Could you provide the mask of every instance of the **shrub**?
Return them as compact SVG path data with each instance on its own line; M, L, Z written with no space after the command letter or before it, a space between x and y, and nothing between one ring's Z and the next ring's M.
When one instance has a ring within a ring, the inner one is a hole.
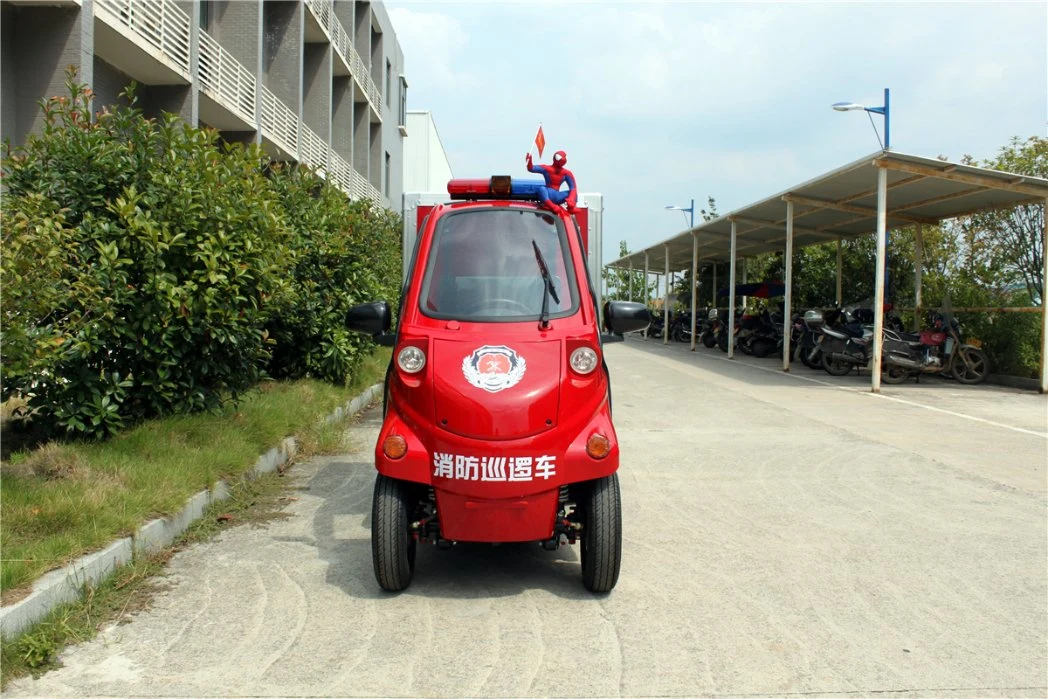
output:
M282 295L285 286L278 264L286 235L274 193L263 173L263 155L256 147L220 146L215 132L188 127L169 114L159 120L147 119L135 108L133 91L126 95L131 105L103 109L90 119L93 95L69 77L70 96L44 102L44 132L4 158L3 249L0 278L3 288L3 397L21 393L37 420L70 435L105 436L134 421L161 414L209 409L251 387L261 376L268 356L262 326L268 302Z
M345 330L345 313L352 305L385 299L396 309L400 275L400 217L365 201L347 202L344 194L302 167L275 167L271 178L282 211L292 233L288 245L290 293L272 311L266 327L274 343L270 373L277 378L313 377L338 384L347 382L360 360L373 346L370 339Z

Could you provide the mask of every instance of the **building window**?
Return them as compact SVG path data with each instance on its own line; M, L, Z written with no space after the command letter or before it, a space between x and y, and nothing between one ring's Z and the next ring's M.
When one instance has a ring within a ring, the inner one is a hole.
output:
M386 98L387 106L391 106L391 82L392 68L391 63L388 59L386 62L385 85Z
M385 162L384 185L384 194L388 199L390 196L390 182L391 176L390 172L391 168L391 157L389 152L385 152Z
M399 79L400 85L399 108L398 126L400 127L402 133L406 133L406 109L407 99L406 95L407 89L407 82L402 74Z
M199 28L203 31L209 31L212 17L212 2L209 0L201 0L199 4Z

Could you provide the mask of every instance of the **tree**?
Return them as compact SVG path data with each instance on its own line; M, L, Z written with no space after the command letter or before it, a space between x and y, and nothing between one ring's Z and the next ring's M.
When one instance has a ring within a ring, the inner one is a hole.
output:
M970 216L963 225L971 261L984 278L990 278L1005 287L1023 284L1029 297L1037 303L1043 303L1044 277L1044 203L1040 202L997 211L990 211ZM997 157L983 162L982 166L1016 174L1048 177L1048 139L1033 136L1024 141L1016 137L1000 150ZM975 165L979 163L966 155L962 162Z
M632 300L644 302L645 298L644 269L635 269L631 271L627 269L611 269L604 267L601 273L606 286L605 300L629 300L632 296ZM619 259L630 254L626 241L622 240L619 244ZM649 281L647 285L647 298L651 298L655 289L655 282Z

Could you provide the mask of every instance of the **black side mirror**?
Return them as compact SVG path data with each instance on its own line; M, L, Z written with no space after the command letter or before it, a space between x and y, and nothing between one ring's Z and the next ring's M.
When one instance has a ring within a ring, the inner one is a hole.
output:
M383 345L392 345L394 336L388 333L391 323L391 314L389 306L386 300L357 305L347 311L345 322L347 328L351 331L372 335L376 342Z
M644 330L651 323L651 314L645 305L641 303L625 301L607 301L604 306L604 323L607 330L614 335L621 336L626 333Z

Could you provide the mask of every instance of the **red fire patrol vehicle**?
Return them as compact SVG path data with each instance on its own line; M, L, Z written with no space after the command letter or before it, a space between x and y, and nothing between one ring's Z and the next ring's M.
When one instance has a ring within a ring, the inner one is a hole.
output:
M390 334L391 310L384 300L355 307L347 314L347 327L395 348L385 384L384 420L375 450L377 477L373 498L372 545L374 572L382 589L400 591L411 583L419 541L447 548L457 542L538 542L550 550L580 542L583 584L593 592L609 592L618 581L621 554L621 524L617 438L612 424L610 380L601 345L648 325L649 315L643 304L611 300L603 308L606 334L602 336L593 279L589 277L583 240L573 216L538 206L538 182L498 176L482 180L451 180L447 187L453 202L436 206L421 224L404 285L395 331Z

